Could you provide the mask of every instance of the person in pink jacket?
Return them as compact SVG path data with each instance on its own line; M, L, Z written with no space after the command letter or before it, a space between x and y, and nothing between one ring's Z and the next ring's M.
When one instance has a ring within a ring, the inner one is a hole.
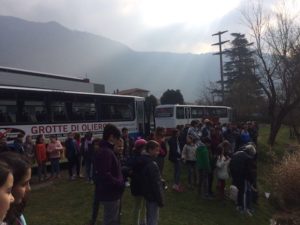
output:
M50 137L50 141L47 147L47 149L48 157L51 163L51 177L54 178L59 178L60 176L60 166L59 161L61 157L62 151L63 153L63 148L61 143L58 139L57 141L56 135L51 135Z

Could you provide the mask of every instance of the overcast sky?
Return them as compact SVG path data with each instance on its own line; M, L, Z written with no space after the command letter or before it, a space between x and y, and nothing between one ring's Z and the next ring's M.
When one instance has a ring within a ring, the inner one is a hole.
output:
M69 28L88 32L104 36L111 39L125 44L134 50L141 51L163 51L183 53L182 52L200 53L217 50L216 47L211 47L212 43L217 42L217 37L210 36L216 32L222 30L229 30L228 34L224 35L224 39L230 38L229 32L246 32L246 28L242 21L241 11L248 0L0 0L0 15L13 16L32 21L42 22L55 21ZM269 7L277 0L265 0L267 7ZM289 2L296 2L298 7L300 0L286 0Z

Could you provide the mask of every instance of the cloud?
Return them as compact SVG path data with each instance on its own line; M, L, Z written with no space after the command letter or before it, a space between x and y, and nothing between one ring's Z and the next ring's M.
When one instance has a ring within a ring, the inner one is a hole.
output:
M55 21L69 28L88 32L104 36L123 43L136 50L143 51L193 52L194 53L207 52L215 49L210 44L218 41L210 35L220 30L228 30L231 32L246 32L245 25L242 26L240 8L248 1L244 0L225 0L226 4L218 0L175 0L78 0L9 0L0 0L1 7L0 14L18 17L27 20L44 22ZM267 6L278 0L266 0Z

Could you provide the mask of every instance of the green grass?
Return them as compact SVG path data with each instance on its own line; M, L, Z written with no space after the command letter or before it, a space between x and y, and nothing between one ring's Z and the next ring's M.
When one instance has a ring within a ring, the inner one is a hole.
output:
M166 203L165 207L161 209L159 224L164 225L260 225L268 225L274 211L273 206L264 198L263 193L270 190L270 186L266 181L270 167L267 160L262 160L259 165L259 186L261 195L253 217L238 214L235 210L234 204L230 201L226 201L225 206L216 200L204 200L200 198L195 190L187 190L183 193L176 193L170 190L166 190ZM25 213L26 218L29 225L83 225L87 223L91 214L93 191L94 186L85 182L84 180L68 181L66 178L40 188L33 188ZM131 211L133 204L129 189L127 187L122 200L122 216L121 220L123 225L130 225ZM267 131L268 127L261 127L260 134L260 151L266 151L267 147L266 143ZM286 129L281 129L278 140L278 149L284 148L288 142L288 138ZM172 176L172 167L167 159L164 174L169 186L171 186ZM183 168L182 175L182 181L185 185L187 179L186 176L187 172ZM102 211L100 206L98 221L101 225Z

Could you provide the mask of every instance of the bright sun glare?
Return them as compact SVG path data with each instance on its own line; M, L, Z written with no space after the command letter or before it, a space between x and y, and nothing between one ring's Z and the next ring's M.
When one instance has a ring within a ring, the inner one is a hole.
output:
M140 6L142 12L143 20L142 18L144 24L151 27L162 27L170 25L179 23L184 24L188 26L199 26L210 23L210 22L221 17L239 5L240 0L175 0L143 0Z

